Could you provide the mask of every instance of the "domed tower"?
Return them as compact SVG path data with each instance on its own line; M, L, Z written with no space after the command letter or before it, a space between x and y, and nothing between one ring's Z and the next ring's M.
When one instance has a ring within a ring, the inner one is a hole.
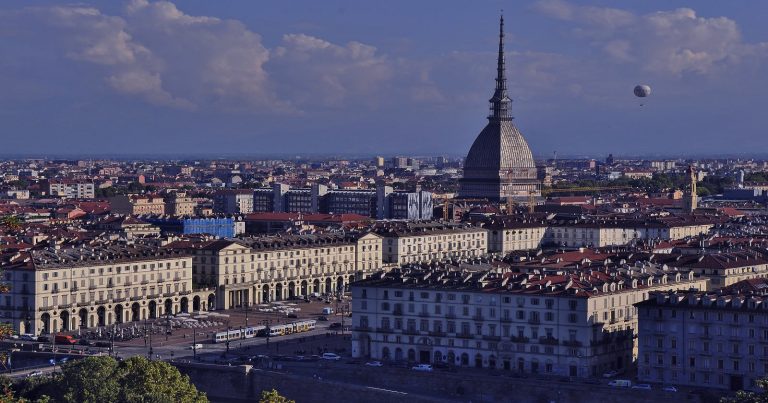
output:
M465 160L463 177L460 181L459 198L484 198L494 201L505 201L510 198L520 201L527 200L532 194L539 197L541 185L537 178L537 170L528 144L513 122L511 114L511 100L507 93L507 85L505 73L504 40L504 23L502 15L500 22L500 28L496 83L494 95L489 101L491 113L488 117L488 123L475 140Z

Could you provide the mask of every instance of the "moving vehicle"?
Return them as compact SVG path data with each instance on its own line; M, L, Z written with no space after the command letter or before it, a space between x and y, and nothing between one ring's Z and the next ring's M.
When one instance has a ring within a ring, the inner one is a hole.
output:
M652 389L650 384L638 384L633 386L632 385L632 389L639 389L650 390Z
M32 334L21 334L19 337L20 340L27 341L35 341L36 339L36 337Z
M341 359L341 356L338 355L334 353L323 353L321 357L322 359L327 360L337 361Z
M334 314L334 309L330 307L324 307L322 311L322 314L325 315L330 315Z
M410 369L417 371L429 372L433 371L433 369L432 365L428 364L419 364L414 366Z
M189 347L190 350L199 350L203 348L203 345L200 343L196 343Z
M332 323L329 325L329 329L338 329L342 327L341 323L339 322L334 322L336 323Z
M256 336L261 332L266 329L266 326L252 326L244 328L233 329L226 331L216 333L213 337L213 342L218 343L235 340L246 339L252 338Z
M616 379L617 380L613 380L608 383L608 386L617 387L629 388L632 386L632 382L630 380L626 380Z
M28 378L33 377L42 376L43 374L43 372L41 371L34 371L28 374L27 375Z
M321 321L327 321L329 320L327 316L321 316L316 320Z
M54 340L56 344L70 345L74 345L78 343L78 340L73 337L74 336L68 335L56 335Z
M670 386L665 386L663 387L663 391L668 392L678 392L678 389L674 386L668 385Z
M376 367L382 367L383 365L383 363L379 361L372 361L366 363L365 366Z

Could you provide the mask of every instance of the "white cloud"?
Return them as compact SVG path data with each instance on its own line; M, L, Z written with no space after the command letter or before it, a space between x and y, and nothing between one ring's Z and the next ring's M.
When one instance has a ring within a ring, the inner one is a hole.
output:
M605 53L611 60L622 63L633 63L647 72L678 75L691 72L701 74L716 72L721 68L737 64L746 57L764 56L766 44L750 44L743 41L736 22L724 17L699 17L694 10L687 8L637 15L620 9L573 5L561 0L540 0L533 8L546 16L575 23L583 27L578 31L587 36L593 45Z

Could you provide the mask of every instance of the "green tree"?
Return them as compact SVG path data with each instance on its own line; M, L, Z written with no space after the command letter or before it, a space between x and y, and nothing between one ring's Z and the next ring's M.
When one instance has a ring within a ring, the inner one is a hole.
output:
M267 390L262 391L261 397L258 403L295 403L295 401L287 398L279 394L277 390L273 389L270 391L265 391Z
M759 392L750 392L742 390L737 392L735 396L731 397L724 397L719 401L722 403L768 403L768 379L764 378L756 381L757 386L762 390Z
M51 377L40 377L28 378L16 385L15 391L20 398L36 402L50 400L58 402L80 402L95 403L108 402L131 403L208 403L205 393L200 392L190 382L188 377L183 375L174 367L164 361L150 361L142 357L133 357L119 363L111 357L101 356L70 361L62 366L62 373Z
M204 393L199 392L189 380L188 376L182 375L174 366L162 361L150 361L142 357L132 357L120 363L117 374L121 387L118 401L127 403L166 402L203 403L208 401Z
M63 400L67 402L109 402L116 401L120 388L117 378L113 376L118 366L117 361L100 357L88 357L73 362L62 367L62 377L59 383L64 392Z

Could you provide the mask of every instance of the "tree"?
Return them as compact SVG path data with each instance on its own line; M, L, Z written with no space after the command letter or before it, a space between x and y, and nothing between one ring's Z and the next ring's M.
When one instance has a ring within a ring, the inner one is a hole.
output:
M136 356L121 362L118 368L117 374L121 387L118 401L127 403L138 402L175 402L204 403L208 401L204 393L198 392L194 385L190 383L188 376L182 375L174 366L162 361L150 361L145 358Z
M724 397L719 401L722 403L768 403L768 378L755 380L757 386L762 390L759 392L750 392L742 390L738 391L734 397Z
M188 377L183 375L174 367L164 361L150 361L142 357L133 357L118 363L113 357L102 356L70 361L62 366L62 373L52 377L36 377L26 379L18 384L15 391L21 398L37 402L48 398L58 402L77 402L98 403L103 402L140 403L204 403L208 402L204 393L200 392L190 382Z
M258 403L295 403L295 401L280 395L277 390L273 389L270 391L265 391L267 390L262 391L261 397Z

